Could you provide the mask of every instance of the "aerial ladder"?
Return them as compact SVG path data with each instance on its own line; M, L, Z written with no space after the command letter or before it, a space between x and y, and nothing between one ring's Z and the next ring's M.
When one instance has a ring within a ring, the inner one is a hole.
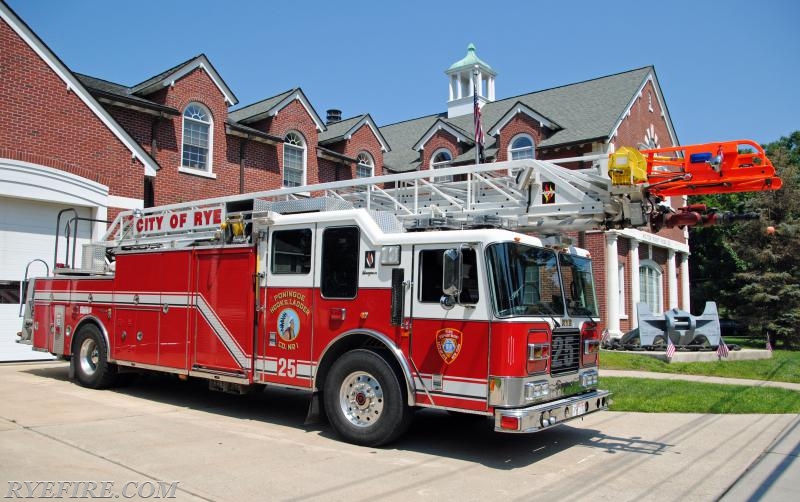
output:
M556 235L568 232L648 227L652 232L665 228L709 225L757 216L720 213L699 203L675 209L669 205L668 197L709 194L777 190L783 185L763 150L756 142L743 140L641 150L624 147L609 155L596 155L553 160L515 160L354 179L230 196L121 212L88 258L102 267L103 250L112 254L118 248L182 247L201 241L246 242L253 218L268 218L270 213L288 213L365 208L385 231L396 232L442 229L499 228L542 235ZM591 168L569 169L561 164L594 162Z

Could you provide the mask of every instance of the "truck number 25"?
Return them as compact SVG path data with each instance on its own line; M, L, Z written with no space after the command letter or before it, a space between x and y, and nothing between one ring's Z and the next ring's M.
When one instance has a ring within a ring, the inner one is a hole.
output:
M278 376L283 376L291 378L295 377L297 373L296 372L297 369L296 360L292 359L280 358L278 360Z

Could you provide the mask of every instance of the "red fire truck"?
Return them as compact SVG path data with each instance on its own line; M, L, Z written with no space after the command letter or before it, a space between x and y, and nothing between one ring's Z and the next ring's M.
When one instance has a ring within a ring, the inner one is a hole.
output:
M378 445L394 440L407 429L415 408L429 407L493 417L495 431L532 433L609 407L609 392L597 389L600 332L590 253L551 235L577 230L707 223L711 218L695 206L673 213L658 201L664 195L778 188L781 184L760 148L750 155L738 153L737 142L687 147L680 159L672 151L620 152L607 160L593 157L612 177L597 169L570 170L548 161L526 160L436 170L436 178L417 172L285 189L122 212L101 240L84 246L80 267L75 265L75 251L49 275L26 281L22 342L71 361L70 373L83 387L109 387L122 372L150 370L207 379L213 389L236 392L259 386L280 386L307 390L311 397L310 415L324 414L341 437L355 444Z

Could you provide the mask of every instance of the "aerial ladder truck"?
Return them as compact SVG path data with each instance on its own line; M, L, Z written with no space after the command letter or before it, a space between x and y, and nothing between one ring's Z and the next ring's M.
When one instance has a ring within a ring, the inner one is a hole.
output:
M609 407L609 393L598 388L599 319L590 254L557 236L579 231L705 225L733 218L696 205L675 210L665 203L672 196L780 189L781 182L761 148L749 140L639 151L624 147L586 169L569 170L554 161L517 160L349 180L174 204L119 213L101 240L85 245L79 266L74 252L47 276L24 281L22 342L70 361L70 376L89 388L108 387L127 372L154 371L207 380L213 389L236 393L269 385L305 390L310 396L309 419L325 416L342 439L359 444L380 446L404 433L416 408L433 408L491 417L496 431L524 433L545 429ZM587 161L585 157L560 162Z

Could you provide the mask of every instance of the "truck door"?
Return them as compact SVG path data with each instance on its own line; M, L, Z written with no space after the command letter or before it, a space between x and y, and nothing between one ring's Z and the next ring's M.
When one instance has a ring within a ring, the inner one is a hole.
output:
M421 403L428 403L428 397L419 384L424 385L436 404L440 406L481 411L487 410L488 386L489 330L487 305L488 297L482 260L477 260L480 250L466 248L462 249L463 263L463 289L457 304L447 311L440 303L442 295L443 253L447 248L459 248L459 244L449 245L432 245L419 245L414 247L414 280L411 352L412 358L420 374L417 383L417 400Z
M316 262L313 251L316 227L313 223L269 229L265 287L260 288L263 322L259 323L258 356L256 360L256 381L282 384L307 388L311 387L313 371L311 359L313 336L314 295L313 291Z
M254 352L255 278L255 253L252 246L237 246L228 248L196 251L195 333L193 351L193 371L222 371L250 377Z

